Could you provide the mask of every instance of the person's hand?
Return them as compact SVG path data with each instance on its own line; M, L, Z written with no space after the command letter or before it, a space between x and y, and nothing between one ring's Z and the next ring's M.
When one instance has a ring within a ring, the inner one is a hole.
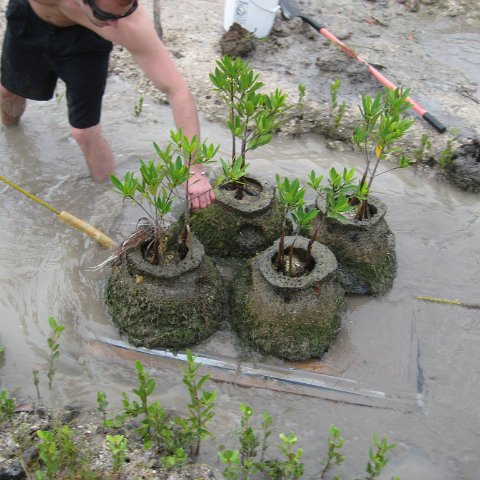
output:
M189 192L190 205L193 211L195 211L207 207L215 201L215 194L208 179L202 171L196 171L189 180Z

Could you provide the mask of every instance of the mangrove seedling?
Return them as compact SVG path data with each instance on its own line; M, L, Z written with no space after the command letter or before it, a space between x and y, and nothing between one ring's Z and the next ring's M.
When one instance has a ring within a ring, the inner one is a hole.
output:
M290 182L286 177L282 182L277 174L277 189L280 203L283 209L284 215L283 226L280 239L277 260L277 271L281 271L290 276L302 275L311 267L311 254L313 243L317 237L320 226L319 223L311 234L310 233L312 223L320 212L317 208L305 209L304 204L305 188L301 186L297 178ZM341 173L336 171L334 167L330 167L326 185L323 184L323 175L318 176L314 171L310 172L306 186L312 189L325 200L325 215L324 220L331 218L342 220L347 220L346 215L354 209L350 202L351 195L358 194L358 189L355 183L355 170L344 168ZM303 270L293 273L292 263L294 247L294 242L290 247L288 255L288 263L285 257L284 239L288 220L290 215L296 226L296 234L302 232L311 235L307 248L306 257L303 263Z
M276 262L276 267L277 271L289 276L301 276L308 270L311 263L311 249L314 239L310 241L306 257L302 264L302 269L294 268L293 263L293 258L295 246L295 239L288 248L288 259L285 255L285 236L287 231L288 223L291 217L296 226L295 235L302 231L306 231L310 229L311 224L315 218L320 212L315 208L308 210L304 207L305 188L300 186L300 182L296 178L290 181L287 177L281 180L280 175L276 175L276 180L278 195L280 204L283 210L283 221Z
M332 114L334 115L335 127L338 128L344 115L347 105L344 99L341 104L338 104L338 92L342 82L338 79L330 84L330 90L331 104Z
M411 106L407 99L410 91L398 88L394 90L385 88L383 92L379 92L374 98L363 94L359 107L362 118L362 123L356 127L353 136L353 141L361 150L364 156L365 166L358 188L356 199L352 199L358 204L356 211L356 219L360 221L370 217L368 201L368 196L370 192L373 180L379 175L398 168L405 168L411 164L412 160L403 154L403 148L393 145L404 136L413 123L413 120L405 116L405 113ZM386 159L391 153L400 156L397 166L381 172L377 172L380 161Z
M184 199L185 203L183 228L175 244L177 253L180 260L184 259L188 253L192 254L190 224L190 206L189 183L197 181L193 178L195 174L191 170L193 165L205 165L212 162L220 147L200 141L195 135L191 140L179 130L170 132L170 141L165 149L161 149L154 141L153 145L159 160L142 161L139 169L140 178L135 177L135 172L128 171L121 182L116 176L110 176L115 190L124 200L128 199L139 206L147 216L140 220L138 229L124 244L124 251L140 245L147 245L144 257L154 265L165 264L165 255L169 246L168 242L170 222L169 216L173 210L173 203L175 198L183 198L179 190L182 185L186 185Z
M389 461L386 455L388 451L396 447L396 444L389 444L386 437L383 437L380 441L378 436L375 432L373 435L373 445L369 451L369 460L366 467L366 471L368 475L365 480L373 480L376 478L378 478Z
M426 134L422 134L419 148L413 153L414 157L417 162L423 162L428 153L431 149L432 147L432 143L428 135Z
M264 412L264 420L261 427L262 431L262 442L260 439L260 434L251 424L253 413L252 407L246 404L240 403L241 416L239 436L239 449L234 450L226 449L223 445L219 447L218 455L220 459L226 466L222 474L229 480L234 480L242 478L249 478L253 475L264 470L265 466L263 461L264 455L268 447L267 440L271 433L270 426L272 422L272 418L268 413ZM259 446L261 451L261 456L260 460L257 459Z
M344 462L345 458L340 452L341 449L344 445L344 440L341 436L341 430L332 424L329 430L330 435L328 439L328 446L327 459L321 472L320 477L321 480L324 479L325 474L335 465L339 465Z
M439 163L439 167L443 170L449 167L452 163L455 157L454 148L454 144L457 138L459 131L453 127L450 131L452 135L447 141L446 147L440 152L438 163Z
M89 452L84 450L81 446L76 444L74 440L74 433L68 425L64 424L58 424L49 430L38 430L36 433L39 440L37 444L38 452L38 457L35 461L34 466L36 466L33 477L37 480L53 480L61 478L65 479L69 478L88 479L96 479L100 477L92 470L89 457ZM27 474L27 478L33 478L32 475Z
M304 119L303 118L305 105L306 89L305 85L303 84L299 84L298 87L298 96L299 94L298 102L297 104L299 113L298 114L300 120Z
M188 460L188 454L197 455L200 449L200 441L212 434L207 427L208 422L213 418L214 414L213 408L217 393L203 389L204 385L210 379L209 374L198 378L198 371L201 365L197 363L195 358L189 350L187 350L187 365L183 370L183 382L187 387L190 397L190 402L188 406L189 415L185 417L179 416L170 417L162 406L160 402L150 400L156 386L156 382L145 369L140 361L135 362L139 384L137 388L132 390L139 400L131 400L127 394L123 391L122 400L124 412L111 419L107 419L104 423L108 428L121 428L128 417L140 417L140 423L136 431L142 439L145 450L152 448L163 454L160 459L166 468L173 468L185 464Z
M294 107L295 107L295 111L296 133L298 134L302 133L302 124L304 117L305 112L305 108L306 88L304 84L299 84L297 90L298 88L298 100Z
M66 326L58 324L55 318L52 315L48 320L52 331L47 341L50 352L48 366L47 376L49 380L49 391L52 387L53 380L56 370L54 366L55 361L59 358L60 354L59 350L60 346L58 342L60 338L62 332Z
M138 100L138 102L135 102L134 107L134 114L136 117L140 116L143 110L143 106L144 98L143 96L140 96Z
M45 471L39 470L35 471L35 478L41 480L52 480L55 478L56 474L60 468L58 456L59 456L56 442L55 442L53 433L49 431L44 431L40 430L36 432L39 439L39 441L37 445L39 458L45 467Z
M286 103L286 94L277 88L273 93L261 93L260 89L265 85L259 80L259 74L255 74L249 63L239 58L234 58L226 55L218 61L214 73L210 73L210 79L216 92L220 94L228 109L228 115L227 126L231 133L232 145L231 159L229 163L223 166L224 173L229 171L228 167L237 166L237 171L242 171L245 175L246 159L247 153L270 142L275 131L280 127L284 113L288 107ZM239 199L243 198L245 187L244 182L237 178L231 178L232 186L236 191L235 197Z
M203 385L210 379L210 375L203 375L198 380L198 372L201 366L200 364L196 362L196 358L189 349L187 352L187 365L183 370L183 383L187 388L190 398L190 402L188 405L189 416L187 420L189 430L193 436L193 443L191 453L196 456L199 454L201 441L209 436L213 434L208 430L207 425L214 416L214 409L217 392L203 389Z
M106 435L106 439L108 447L112 455L112 473L117 476L120 474L123 467L125 463L126 457L127 444L127 440L124 435Z
M3 389L0 393L0 423L13 417L16 407L16 403L14 399L8 396L8 391Z
M165 410L158 400L150 402L150 397L154 390L156 383L145 370L142 362L136 361L135 365L139 382L139 386L131 391L139 398L140 402L136 400L130 400L127 394L123 391L122 398L122 403L124 407L124 413L114 418L112 423L108 421L107 425L111 425L116 424L120 426L127 417L141 417L140 423L136 431L140 435L145 449L149 449L153 448L158 452L164 452L167 456L174 455L177 450L182 449L186 444L190 444L190 436L186 434L184 424L179 417L169 419Z
M355 182L355 169L350 169L344 168L342 172L337 172L335 168L331 166L327 180L327 185L322 185L323 175L317 176L313 169L310 173L307 182L307 186L313 190L325 200L325 218L332 218L344 221L348 219L345 215L354 209L349 200L352 195L357 192L357 186Z
M295 433L293 432L287 435L283 433L279 434L280 442L277 446L284 459L283 460L277 459L269 460L265 462L269 478L274 479L286 479L291 480L300 478L304 472L304 465L300 460L303 455L303 451L300 447L294 451L294 447L298 440Z
M106 393L102 391L97 391L97 396L96 400L97 406L97 411L102 415L103 419L104 423L105 422L107 413L107 408L109 404Z

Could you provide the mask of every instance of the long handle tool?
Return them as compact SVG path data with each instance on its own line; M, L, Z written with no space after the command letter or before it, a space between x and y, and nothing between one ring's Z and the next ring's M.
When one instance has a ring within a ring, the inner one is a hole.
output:
M365 60L357 54L324 27L311 18L303 14L294 0L280 0L279 3L284 17L289 20L295 17L301 18L303 21L311 26L330 41L340 46L341 50L349 56L366 65L370 73L383 85L390 89L396 90L396 86L376 69ZM446 132L446 127L437 119L416 102L409 97L406 97L415 112L440 133Z
M60 218L65 223L78 229L92 238L102 246L108 248L113 248L116 244L113 240L106 235L84 221L65 211L59 211L47 203L6 178L0 175L0 180L25 195L32 200L48 209Z

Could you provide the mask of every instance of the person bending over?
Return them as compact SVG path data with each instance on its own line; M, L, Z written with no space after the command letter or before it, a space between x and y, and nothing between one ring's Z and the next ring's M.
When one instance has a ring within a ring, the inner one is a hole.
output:
M2 50L0 87L1 117L4 125L17 125L26 107L26 99L45 100L52 98L58 77L65 82L69 119L72 129L72 135L82 150L92 177L96 181L104 181L114 172L113 154L102 132L100 124L101 106L107 78L109 56L114 42L128 50L153 84L166 95L171 106L175 124L187 136L199 135L199 121L194 101L186 83L177 69L143 6L136 0L10 0L6 10L7 24ZM206 207L214 201L215 197L207 178L201 174L201 166L192 166L195 181L189 183L193 209Z

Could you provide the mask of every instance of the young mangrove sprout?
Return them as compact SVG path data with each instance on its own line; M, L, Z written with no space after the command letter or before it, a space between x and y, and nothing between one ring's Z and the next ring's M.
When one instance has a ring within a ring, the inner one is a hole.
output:
M363 153L365 164L356 196L357 207L356 214L356 219L361 220L369 218L368 198L374 178L388 171L409 166L413 161L402 154L403 148L393 145L404 136L413 123L412 119L405 116L405 112L412 106L407 99L410 91L398 88L395 90L385 89L373 98L366 95L362 96L359 107L362 117L362 123L355 128L353 140ZM390 154L400 155L397 166L378 173L379 162L385 160Z
M295 238L290 245L288 251L288 258L285 257L285 239L288 223L291 217L296 227L294 235L298 235L301 230L305 231L310 229L311 224L320 211L315 208L308 210L305 209L305 187L300 186L300 182L297 178L290 180L287 178L281 179L278 174L276 177L277 190L280 203L283 209L283 223L280 237L276 263L276 267L277 271L289 276L294 276L303 275L309 267L311 263L311 245L315 239L311 239L306 258L303 263L303 268L299 271L294 271L293 264L293 259L295 248Z
M287 94L278 89L271 93L261 93L260 89L265 85L259 80L259 74L255 73L248 63L239 58L235 58L225 55L222 59L217 61L217 66L210 76L214 89L220 96L228 108L228 115L227 126L231 133L232 148L230 163L223 166L224 174L228 174L231 168L235 168L236 172L241 172L245 175L247 153L270 142L274 132L278 130L282 122L284 114L287 108L286 99ZM232 184L236 191L236 198L243 199L245 184L238 178L232 178Z
M48 366L47 376L49 380L49 390L51 390L54 376L57 370L54 367L55 361L59 358L60 354L59 350L60 346L58 342L60 338L62 332L66 326L58 324L55 318L52 315L48 320L52 331L47 341L50 352Z
M193 165L206 165L213 160L218 151L219 147L205 142L200 142L195 135L190 139L179 130L170 132L170 141L165 149L161 149L156 143L153 144L158 160L141 161L138 179L135 172L130 171L125 174L122 182L116 176L111 176L111 180L117 193L124 199L128 199L139 206L146 215L139 223L139 227L137 231L131 238L129 243L133 248L143 243L147 244L146 258L154 265L163 264L168 247L168 231L170 224L169 216L173 210L174 198L183 198L185 202L183 230L177 238L176 247L180 259L185 258L188 253L192 254L190 224L190 207L189 184L194 181L191 169ZM180 191L181 185L186 185L184 196Z

